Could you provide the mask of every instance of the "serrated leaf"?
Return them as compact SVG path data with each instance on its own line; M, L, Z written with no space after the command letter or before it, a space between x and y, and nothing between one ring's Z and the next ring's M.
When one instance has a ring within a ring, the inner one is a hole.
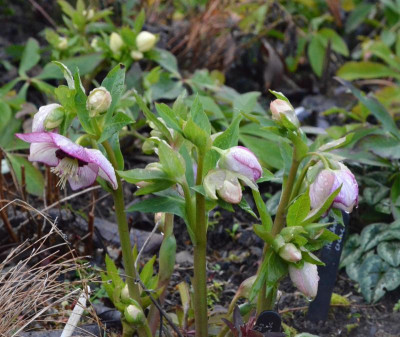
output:
M78 117L81 124L85 131L90 134L94 134L90 121L89 113L87 109L86 110L86 105L87 97L82 89L79 72L78 68L74 75L74 81L76 90L75 101L75 105L77 112Z
M123 288L124 284L124 283L119 275L119 272L113 260L106 254L105 261L106 265L107 275L112 281L114 287L118 287L121 289Z
M167 126L177 131L182 133L182 130L179 123L178 118L174 111L167 105L163 103L161 104L157 104L156 102L155 106L157 111L160 116L165 122Z
M306 217L308 214L310 210L310 199L308 190L295 200L293 204L289 207L287 215L287 225L290 226L296 226L300 224Z
M56 65L60 68L63 73L64 77L67 82L68 86L69 89L73 89L75 88L73 75L72 74L68 67L62 63L57 61L53 61L52 63Z
M170 196L166 197L164 196L162 197L156 197L140 201L132 205L126 209L126 212L134 212L136 211L146 213L151 213L162 212L171 213L181 217L185 219L185 203L183 198L174 197Z
M193 102L190 110L190 114L193 121L196 124L203 130L207 133L208 137L211 133L211 125L209 120L208 117L204 111L202 104L199 99L197 95L195 99Z
M184 161L182 157L178 152L173 149L165 142L161 141L158 147L158 153L160 161L162 168L167 175L173 179L178 180L185 176L185 165Z
M101 86L106 88L110 93L112 98L111 104L106 114L106 126L108 125L107 121L111 120L112 114L119 101L120 97L121 97L125 87L125 67L123 64L119 64L112 69L107 75L103 81Z
M110 122L108 122L102 133L100 138L99 138L98 142L101 143L105 141L111 137L114 134L120 131L123 127L132 123L133 123L133 120L123 112L119 111L112 118Z

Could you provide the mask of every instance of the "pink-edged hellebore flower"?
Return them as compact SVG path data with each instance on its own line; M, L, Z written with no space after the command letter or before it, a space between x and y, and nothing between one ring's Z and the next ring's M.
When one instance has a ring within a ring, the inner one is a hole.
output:
M353 210L354 206L358 206L358 184L352 172L342 163L338 163L339 169L335 170L325 169L320 172L310 187L310 192L311 206L313 209L319 207L326 198L338 188L342 185L340 192L335 198L332 205L333 208L337 208L349 213Z
M40 107L38 112L34 115L32 125L32 132L41 132L58 127L61 123L64 117L62 111L58 108L62 108L60 104L53 103ZM55 118L59 120L59 123L54 123L56 122L54 116L55 114L60 115L62 114L62 118ZM51 123L48 122L50 118ZM50 124L52 125L45 125Z
M112 165L100 151L96 149L87 149L73 142L69 139L56 133L48 132L34 132L25 134L16 134L17 137L26 142L31 143L29 159L31 161L41 162L52 167L51 171L57 175L60 179L58 184L64 189L67 179L73 191L79 189L92 185L98 176L104 179L110 183L113 189L117 189L118 186L114 169Z
M262 168L257 158L254 153L245 147L241 146L237 146L224 150L220 150L221 154L221 157L218 163L218 168L226 169L240 174L245 176L253 182L254 182L260 178L262 174Z
M289 265L289 274L292 281L298 290L303 293L306 297L313 298L317 295L319 278L317 267L316 265L306 262L305 261L303 267L299 269L292 265Z
M242 189L238 179L236 175L232 172L228 170L217 169L215 170L210 170L204 179L203 185L206 193L209 198L214 199L218 199L216 192L217 192L221 199L229 203L236 204L240 203L242 196Z

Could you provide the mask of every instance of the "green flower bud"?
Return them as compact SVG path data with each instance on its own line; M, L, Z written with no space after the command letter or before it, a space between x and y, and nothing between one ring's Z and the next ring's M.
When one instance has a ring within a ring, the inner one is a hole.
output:
M154 46L156 42L157 38L154 34L151 33L146 31L141 31L136 38L136 45L139 51L141 52L145 52L151 50Z
M132 304L132 305L127 306L124 311L124 316L127 322L139 327L144 325L145 319L146 319L142 309L141 308L137 306Z
M109 47L114 54L119 55L121 49L124 44L124 43L121 37L118 33L114 32L110 35Z
M287 243L279 250L279 254L281 258L289 262L293 262L294 263L299 261L302 259L302 255L300 250L293 244L291 243Z
M99 87L91 91L88 97L87 101L86 106L89 111L89 113L90 117L94 117L102 113L107 111L111 104L112 99L111 95L107 89L103 87Z
M63 108L56 108L51 111L46 117L43 124L46 130L52 130L60 126L64 119L65 114Z
M68 45L68 42L67 38L63 37L60 37L59 40L57 47L58 49L63 50L67 49Z
M300 124L292 106L286 101L279 99L277 99L270 103L270 108L272 116L272 119L276 120L278 123L282 124L290 129L295 129L299 128Z
M143 54L142 52L133 50L134 51L131 51L130 55L133 60L138 61L142 59L143 58Z
M122 290L120 295L121 299L122 302L125 303L129 303L130 298L128 285L125 285L125 286Z

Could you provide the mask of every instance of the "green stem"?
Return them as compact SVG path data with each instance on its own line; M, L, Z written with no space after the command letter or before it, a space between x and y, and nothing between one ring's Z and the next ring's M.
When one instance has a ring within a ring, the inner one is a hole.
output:
M297 158L297 150L294 145L291 167L286 183L284 187L271 232L271 234L274 238L281 231L285 224L285 220L286 210L290 201L290 199L300 162ZM257 308L257 312L260 313L264 310L271 309L273 308L274 300L275 296L272 295L267 297L266 294L266 283L261 287L261 291L258 295ZM263 254L263 260L264 260L269 248L269 246L265 243ZM258 273L260 272L261 268L259 268Z
M138 285L135 283L136 273L131 246L129 228L126 216L122 185L121 180L117 174L116 176L118 188L112 192L114 202L116 217L121 245L122 254L127 283L130 297L137 301L141 305L140 291ZM118 167L117 161L113 150L109 142L106 141L102 143L107 153L109 159L114 168L117 169ZM152 335L146 320L144 328L139 329L138 333L140 337L151 337ZM133 336L128 333L126 337Z
M207 223L205 203L205 197L196 191L196 222L194 230L196 241L194 244L194 278L193 282L194 294L195 329L195 337L208 337L207 303L206 253L207 243ZM199 154L197 174L196 181L196 185L201 185L203 178L203 172L204 158L203 154Z

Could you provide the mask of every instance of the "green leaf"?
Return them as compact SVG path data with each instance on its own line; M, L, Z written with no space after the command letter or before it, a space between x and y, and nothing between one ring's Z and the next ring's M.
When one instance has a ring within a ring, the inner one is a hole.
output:
M176 259L176 246L177 248L176 240L174 235L170 235L165 237L161 245L159 253L159 272L160 282L165 281L169 279L173 273Z
M265 229L263 225L261 225L255 224L257 225L253 225L253 229L256 235L262 239L264 241L270 244L272 244L274 239L272 235Z
M181 76L178 69L177 61L174 55L166 50L156 48L152 50L151 50L146 53L147 58L156 62L160 65L165 69L173 74L176 78L181 78Z
M335 198L339 193L341 189L342 186L338 188L329 196L323 201L322 201L320 206L312 210L302 222L301 225L303 226L307 224L312 223L319 220L322 215L330 208Z
M112 69L107 75L103 81L101 86L106 88L110 93L112 98L111 104L106 114L106 129L109 125L107 121L111 120L112 114L120 99L124 90L125 86L125 67L123 64L119 64Z
M400 68L400 58L394 54L391 50L385 43L379 41L375 41L369 48L369 51L375 56L379 58L392 68L392 71L397 72L399 72Z
M178 118L174 111L167 105L163 103L161 104L157 104L156 102L155 106L157 111L160 116L165 122L167 126L177 131L182 133L182 130L180 126Z
M382 104L377 101L375 97L368 97L364 95L361 91L357 89L350 83L346 81L341 80L342 85L343 84L351 90L353 94L362 104L366 106L369 111L373 114L375 118L379 120L383 126L385 130L391 133L400 141L400 132L397 126L392 117Z
M15 173L17 179L20 185L22 182L22 178L21 167L24 166L25 170L25 175L26 189L28 193L38 196L43 196L44 186L44 180L43 176L40 171L29 162L26 158L8 153L6 153L8 159Z
M363 250L361 246L360 238L359 234L352 234L346 241L343 247L340 264L340 268L345 267L350 264L357 261L361 256L363 252Z
M146 199L138 202L132 205L126 209L126 212L134 212L136 211L146 213L154 213L161 212L174 214L181 217L181 218L185 219L185 202L183 198L176 197L170 196L163 196L161 197L155 197L150 199Z
M380 63L369 61L363 61L357 62L351 61L344 64L337 72L337 76L344 79L349 81L361 79L369 79L390 77L394 77L400 80L400 74L396 72L392 69L385 65Z
M180 154L169 146L168 144L161 140L158 147L158 153L162 167L165 173L176 181L182 179L185 175L185 164L184 160Z
M144 266L140 273L140 277L142 281L146 286L147 288L148 283L150 280L153 274L153 266L156 259L156 258L155 254Z
M121 291L124 286L124 283L119 275L119 274L118 270L113 260L106 254L105 260L107 273L107 276L111 279L114 286L115 287L120 287Z
M369 13L370 13L374 6L374 4L365 3L361 3L357 5L357 6L351 13L347 19L346 21L345 28L346 33L350 33L351 32L360 26L360 25L367 17Z
M398 241L392 241L388 242L382 242L378 245L377 250L378 254L381 258L392 266L395 267L399 267L400 265L400 242Z
M360 276L359 280L362 294L367 301L371 303L375 303L385 295L386 291L390 291L396 289L400 284L400 269L391 267L377 255L373 255L365 259L360 269Z
M207 132L194 122L192 118L190 118L186 123L183 130L184 136L195 145L197 146L198 150L204 152L202 153L207 153L210 147L211 143L211 139L207 133Z
M18 72L20 76L25 76L27 71L34 67L39 61L40 59L40 48L38 43L35 39L31 38L29 38L24 49L19 67Z
M77 112L78 117L81 124L85 131L90 134L95 134L92 128L90 121L89 113L86 108L86 105L87 97L82 89L81 83L80 80L79 70L77 69L74 75L74 79L76 91L75 100L75 105Z
M209 120L208 117L204 111L203 107L197 95L191 107L190 112L191 117L196 124L207 133L208 137L211 133L211 125Z
M233 108L234 116L240 113L241 112L248 114L254 111L255 106L256 108L257 101L261 94L260 92L249 92L235 96L233 103Z
M73 69L78 68L82 76L92 72L100 63L103 59L103 55L100 53L93 54L89 54L62 60L59 61L69 69ZM63 79L64 77L63 71L54 63L48 63L43 69L43 70L36 78L41 80L50 79Z
M12 114L11 108L10 108L8 104L3 101L0 100L0 117L1 115L0 122L0 132L7 126L11 118Z
M310 199L308 190L295 200L293 204L289 207L287 217L287 225L290 226L296 226L298 225L305 219L308 214L310 210Z
M361 239L360 244L362 248L365 252L373 248L380 242L380 238L379 234L383 233L389 226L387 224L383 223L375 223L367 226L362 230L361 235Z
M158 181L151 183L144 187L139 188L135 193L135 196L138 196L148 194L157 193L155 192L163 191L169 188L175 184L175 182L170 180L158 180Z
M152 122L163 135L167 138L169 142L172 142L172 137L167 127L152 113L143 100L136 92L133 93L136 99L136 101L140 108L143 112L147 120Z
M321 77L322 74L326 48L325 48L321 38L317 35L313 35L311 39L310 43L308 47L308 56L310 64L315 74Z
M75 88L74 83L74 79L72 74L68 67L62 63L57 61L53 61L52 63L53 63L59 67L63 73L64 77L67 82L68 86L69 89L73 89Z
M258 217L249 205L247 201L243 196L238 206L246 212L248 213L255 218L258 219Z
M101 143L108 139L109 138L114 134L120 131L123 127L132 123L133 123L133 120L123 112L119 111L113 116L111 122L107 123L104 129L98 142Z
M139 14L136 16L134 24L134 30L136 34L140 33L141 30L145 22L145 12L143 8L142 8Z
M398 174L394 179L392 185L390 196L391 200L391 204L393 217L397 220L400 219L400 174Z
M340 54L344 56L348 56L349 52L348 48L346 44L342 38L337 32L332 29L328 28L322 28L318 33L318 35L322 37L325 46L326 48L330 40L331 46L333 50Z

